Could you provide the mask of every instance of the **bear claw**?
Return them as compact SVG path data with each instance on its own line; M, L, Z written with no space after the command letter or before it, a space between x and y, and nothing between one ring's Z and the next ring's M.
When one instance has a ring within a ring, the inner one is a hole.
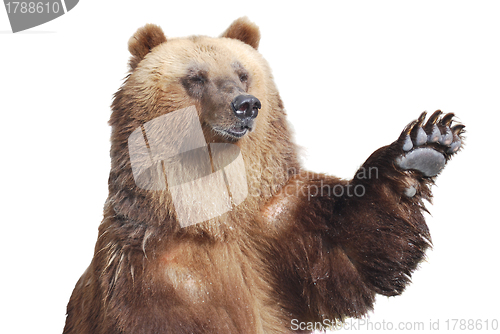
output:
M401 143L402 155L396 158L396 165L404 170L415 170L420 172L426 177L432 177L437 175L444 167L450 156L458 151L462 145L462 140L461 135L465 126L461 124L450 127L454 117L454 113L448 113L441 117L442 112L438 110L429 117L428 121L424 124L426 116L425 112L420 115L418 119L410 123L403 132L398 143Z

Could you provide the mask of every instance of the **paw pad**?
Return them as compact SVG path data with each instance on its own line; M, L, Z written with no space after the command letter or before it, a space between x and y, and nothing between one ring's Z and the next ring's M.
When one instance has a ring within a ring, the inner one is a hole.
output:
M441 153L430 148L419 148L410 152L404 156L399 157L396 161L399 167L406 170L417 170L423 173L427 177L431 177L436 175L444 168L446 161L445 156Z

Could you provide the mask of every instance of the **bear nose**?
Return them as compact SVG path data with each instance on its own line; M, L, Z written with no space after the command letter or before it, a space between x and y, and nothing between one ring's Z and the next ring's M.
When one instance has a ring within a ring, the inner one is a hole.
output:
M255 96L251 95L237 95L231 103L231 106L236 116L241 119L256 118L258 114L258 111L261 107L261 103Z

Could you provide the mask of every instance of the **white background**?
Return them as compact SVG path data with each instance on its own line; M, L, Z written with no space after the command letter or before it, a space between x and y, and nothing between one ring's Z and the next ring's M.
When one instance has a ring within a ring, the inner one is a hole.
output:
M5 10L0 9L0 117L1 233L1 294L0 333L61 333L64 325L66 305L76 281L90 262L107 192L110 129L107 125L112 97L126 75L128 56L127 41L137 28L149 22L161 25L167 36L184 36L194 34L217 36L236 18L246 15L260 26L262 35L260 51L270 63L296 135L296 140L305 150L305 164L308 169L349 178L372 151L395 140L404 126L425 110L454 112L467 127L467 147L448 166L438 179L428 221L435 245L403 296L392 298L379 297L369 321L382 323L423 322L428 330L429 321L440 320L440 330L446 329L446 319L499 319L498 254L499 232L498 129L500 106L500 3L495 1L383 1L319 2L311 1L272 3L268 1L99 1L83 0L67 14L53 21L21 33L12 35Z

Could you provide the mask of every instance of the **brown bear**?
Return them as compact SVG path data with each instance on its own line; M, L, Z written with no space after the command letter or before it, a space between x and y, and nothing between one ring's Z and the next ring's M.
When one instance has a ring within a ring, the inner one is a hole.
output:
M430 244L430 235L422 214L426 210L423 201L431 198L430 187L449 159L462 148L463 124L451 126L453 115L436 111L426 120L425 113L407 126L393 143L374 152L350 180L305 171L301 166L286 118L286 113L267 63L257 50L260 38L259 29L245 18L239 18L218 38L199 36L167 39L159 27L149 24L138 30L129 41L130 73L114 97L111 119L111 170L109 178L109 192L92 262L76 285L68 305L64 333L92 334L105 333L267 333L308 332L303 323L336 324L348 317L360 318L372 309L376 293L390 297L402 292Z

